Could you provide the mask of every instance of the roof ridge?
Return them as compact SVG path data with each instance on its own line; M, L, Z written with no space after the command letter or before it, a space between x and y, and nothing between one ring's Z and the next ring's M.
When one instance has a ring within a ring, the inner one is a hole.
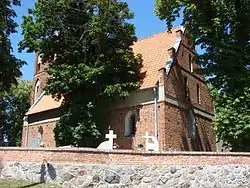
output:
M164 31L157 33L151 35L141 39L139 39L135 42L138 42L152 38L157 36L161 34L171 32L169 31L174 30L181 29L183 26L180 25L172 28L171 29L171 30L165 31Z

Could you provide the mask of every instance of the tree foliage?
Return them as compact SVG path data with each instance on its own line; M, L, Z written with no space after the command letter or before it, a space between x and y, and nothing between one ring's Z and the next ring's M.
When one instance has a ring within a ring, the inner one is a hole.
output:
M243 92L245 88L250 86L250 54L249 56L250 48L250 3L246 0L219 0L221 1L213 0L200 1L182 0L184 1L176 0L156 0L156 13L160 19L166 19L168 28L171 28L173 23L183 10L183 24L188 28L193 44L202 46L201 47L206 52L198 57L198 62L202 65L204 73L208 76L210 83L216 88L223 92L223 91L233 93L236 91Z
M197 61L201 66L203 71L207 76L208 80L214 88L212 92L214 98L216 109L216 116L214 121L215 129L219 140L223 140L225 145L230 146L235 149L242 148L249 151L250 111L249 101L250 75L250 3L246 0L208 0L204 1L178 0L156 0L156 13L162 20L166 19L168 28L172 28L172 24L183 12L183 24L189 31L191 44L198 45L204 50L204 53L198 56Z
M140 56L135 56L130 46L137 40L135 33L135 29L133 25L127 22L127 20L133 18L133 14L130 12L126 3L109 0L100 1L96 0L89 1L85 0L73 1L75 0L40 0L36 4L34 9L29 11L30 15L24 17L23 28L24 39L20 44L20 50L27 48L29 52L35 51L39 54L42 54L42 61L50 64L47 72L51 75L48 81L45 89L48 94L52 94L58 98L64 97L64 111L55 130L56 141L58 145L71 144L82 146L88 146L99 144L89 140L100 137L100 130L101 118L102 108L106 105L105 101L116 98L128 96L130 92L138 88L140 84L140 76L139 72L141 64L141 60Z
M0 92L0 143L3 142L3 135L7 136L8 140L8 142L12 145L20 145L21 143L22 128L23 122L23 118L25 114L30 106L30 96L32 88L32 81L29 81L19 80L17 85L12 85L8 92Z
M8 90L11 86L13 83L17 85L17 81L16 78L21 76L22 75L20 69L24 62L16 58L12 53L12 49L10 40L9 36L17 31L15 29L17 26L16 22L13 20L16 16L16 13L14 11L11 7L20 5L20 1L18 0L1 0L0 3L0 91Z
M216 112L216 116L214 121L214 125L215 131L219 140L223 140L225 146L230 147L235 151L250 151L250 88L245 88L244 92L239 95L222 93L217 92L214 88L212 91L212 94L215 102Z

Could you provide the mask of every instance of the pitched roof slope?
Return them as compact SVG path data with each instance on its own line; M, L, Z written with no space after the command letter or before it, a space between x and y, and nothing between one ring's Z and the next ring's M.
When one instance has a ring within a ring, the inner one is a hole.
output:
M141 90L142 89L149 87L153 87L157 82L158 78L158 70L163 67L165 67L167 62L170 57L169 56L168 50L174 46L176 42L176 31L180 29L180 27L172 28L172 32L165 32L159 33L144 39L137 41L132 47L135 54L139 54L138 53L142 55L143 63L142 61L143 66L141 72L145 72L146 73L145 77L141 86Z
M176 27L171 30L171 32L164 32L156 34L144 39L137 41L132 47L135 54L141 54L143 59L141 72L146 74L141 86L140 89L144 89L150 87L154 87L158 80L158 70L166 66L167 61L170 57L169 56L168 50L174 46L177 38L176 31L180 30L183 27ZM29 115L54 109L59 108L61 104L61 101L55 101L51 95L43 95L37 103L30 108L26 115Z
M36 114L37 113L46 111L58 108L62 105L61 104L62 100L58 101L54 100L51 95L42 95L41 97L34 106L30 108L28 112L27 111L26 115Z

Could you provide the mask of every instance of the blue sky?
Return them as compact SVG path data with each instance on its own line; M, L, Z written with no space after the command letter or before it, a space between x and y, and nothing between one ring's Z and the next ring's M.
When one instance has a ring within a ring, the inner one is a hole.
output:
M153 34L161 32L166 30L166 27L165 22L161 21L155 16L154 11L154 1L156 0L125 0L123 1L127 2L131 10L131 11L135 13L134 19L130 21L136 26L136 34L139 39L144 38ZM13 52L15 56L27 62L27 65L23 66L22 71L23 75L22 79L26 79L30 80L33 79L33 75L34 59L35 58L34 54L27 53L23 52L22 53L18 53L18 49L17 51L19 41L22 39L21 31L21 27L18 27L18 31L15 35L14 33L11 37L11 40L13 48ZM23 15L27 15L28 11L28 8L30 8L34 7L34 4L36 0L24 0L21 7L16 7L14 8L18 16L16 20L19 25L22 23L22 17ZM174 26L180 25L181 21L182 20L177 20L174 24Z

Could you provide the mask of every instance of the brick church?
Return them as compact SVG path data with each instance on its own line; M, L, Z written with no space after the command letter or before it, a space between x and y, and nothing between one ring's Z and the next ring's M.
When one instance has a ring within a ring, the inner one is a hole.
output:
M145 140L144 136L147 131L149 135L155 136L159 143L159 151L166 151L172 150L177 151L216 151L216 141L212 129L212 120L214 116L214 109L211 97L203 76L195 73L195 70L199 65L193 62L196 52L191 48L187 39L187 33L183 27L176 27L170 31L160 33L138 41L132 47L135 54L141 54L143 59L143 66L141 71L146 74L140 89L133 93L126 99L121 101L110 109L108 109L108 115L105 125L107 131L109 126L118 137L113 141L118 145L120 149L135 149L140 145L145 145ZM32 105L26 114L24 120L22 138L22 146L27 147L39 147L43 142L46 147L56 147L53 129L55 128L56 122L59 118L61 101L56 101L50 96L44 94L43 89L46 83L47 74L44 69L49 65L42 64L40 58L36 56L34 76L34 93L32 97Z

